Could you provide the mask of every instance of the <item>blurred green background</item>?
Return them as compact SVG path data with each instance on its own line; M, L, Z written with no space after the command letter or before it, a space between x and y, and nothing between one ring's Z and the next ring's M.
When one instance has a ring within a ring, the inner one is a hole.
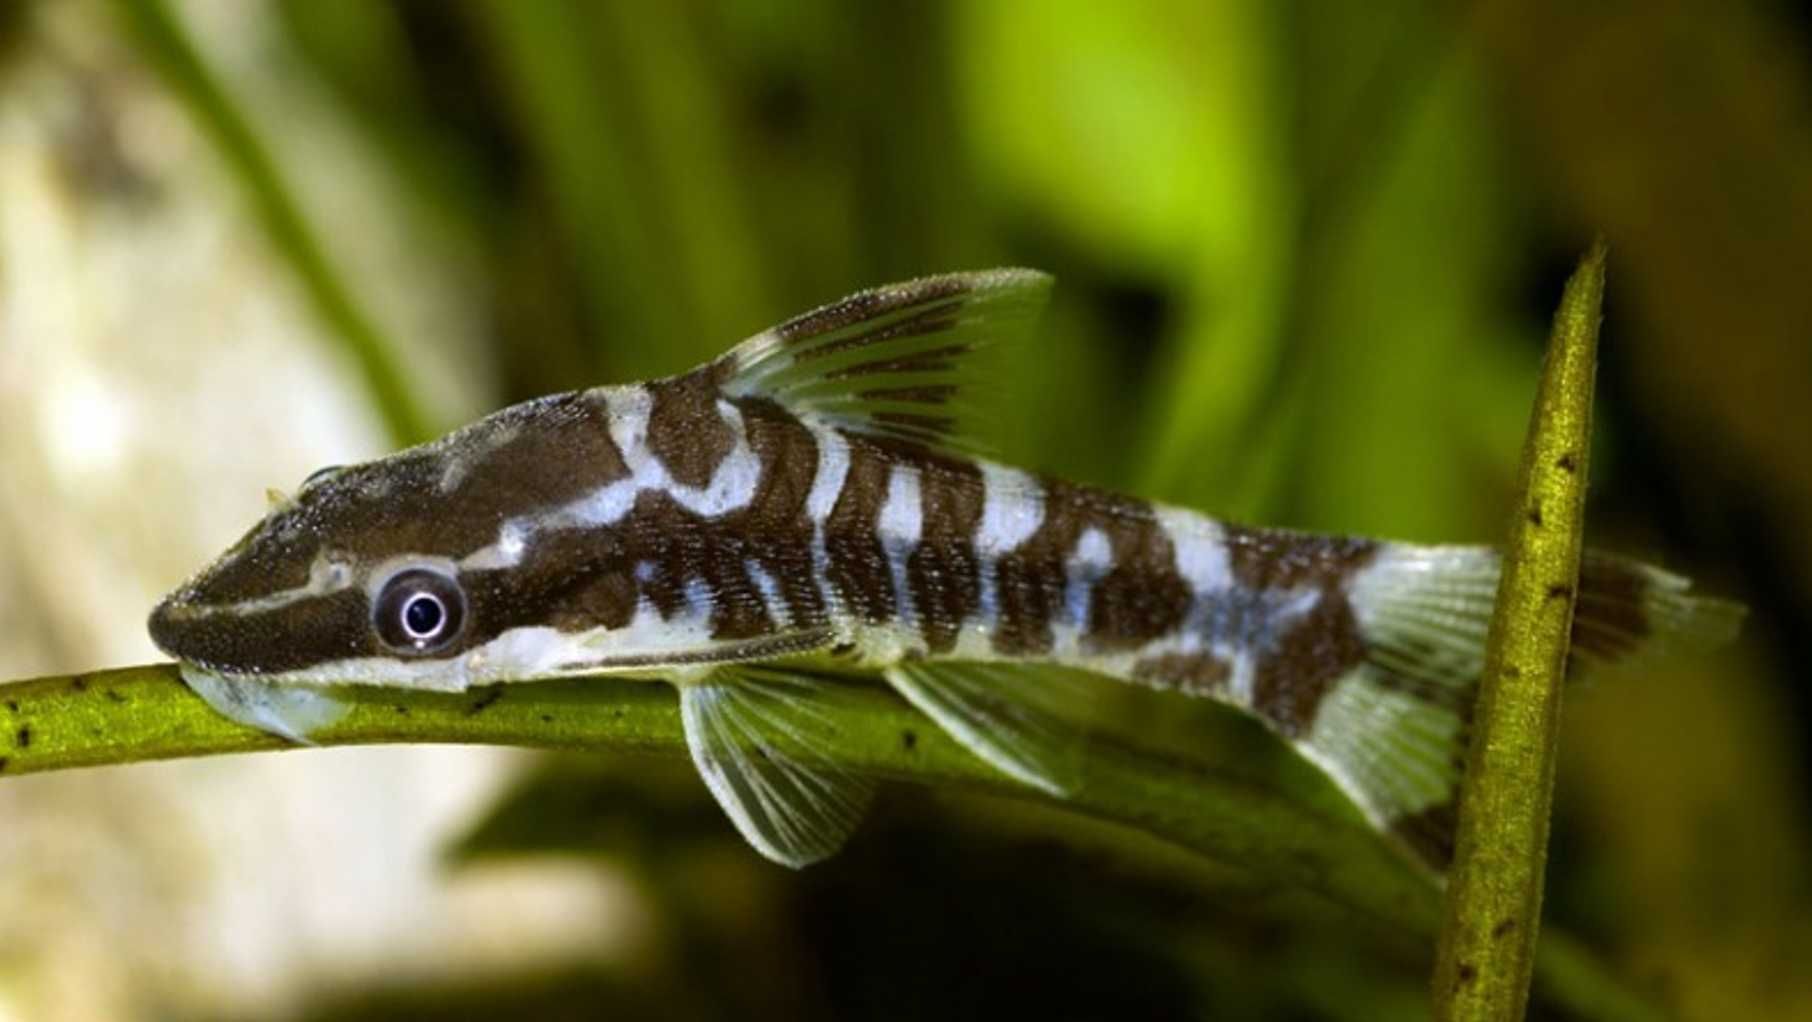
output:
M1590 540L1665 563L1753 607L1736 649L1593 684L1568 703L1548 912L1639 988L1690 1019L1812 1017L1812 688L1812 286L1812 18L1779 3L1086 2L369 2L365 0L5 0L0 16L0 669L5 678L153 658L139 625L150 603L258 516L263 488L431 435L505 403L554 390L681 371L777 320L865 285L950 269L1020 263L1057 274L1056 300L991 439L1008 460L1249 521L1422 540L1498 539L1548 320L1566 273L1597 231L1612 242ZM1430 949L1387 926L1114 829L1007 802L892 789L844 856L796 876L748 854L681 764L450 750L338 750L7 781L0 801L0 1018L956 1017L1421 1018ZM1253 732L1255 759L1286 755Z

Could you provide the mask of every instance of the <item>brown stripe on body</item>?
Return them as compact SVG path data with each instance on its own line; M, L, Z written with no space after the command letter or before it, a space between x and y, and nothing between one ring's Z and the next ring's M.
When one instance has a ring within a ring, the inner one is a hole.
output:
M1290 589L1308 585L1324 589L1341 586L1353 574L1370 563L1377 553L1378 541L1357 537L1331 536L1228 524L1222 527L1232 570L1237 581L1251 589Z
M930 652L945 652L953 647L964 622L980 608L980 567L973 543L983 510L984 492L980 469L972 463L927 453L918 459L922 525L920 542L907 559L906 574L916 621Z
M752 547L747 538L729 530L701 531L703 555L699 573L711 592L711 637L722 640L747 639L771 634L778 630L778 608L770 608L746 568Z
M1053 644L1052 623L1063 606L1067 581L1066 562L1085 526L1085 516L1077 509L1073 488L1060 482L1046 482L1043 516L1038 528L1015 549L1000 557L994 567L998 608L994 639L995 651L1005 655L1033 655L1048 652Z
M751 556L774 578L786 607L769 609L776 619L785 618L795 628L822 626L828 618L824 598L816 579L812 549L813 527L805 507L814 482L818 459L817 442L808 428L782 406L764 399L748 399L738 403L743 414L748 441L761 463L761 477L749 507L726 516L722 527L748 538Z
M891 621L897 613L890 565L877 528L880 510L885 500L894 457L886 448L864 437L846 436L849 453L849 469L841 491L825 523L824 528L828 580L845 606L861 619L872 624Z
M1091 602L1086 643L1096 649L1109 652L1134 649L1174 631L1183 624L1195 594L1177 568L1174 545L1146 502L1116 497L1109 504L1107 533L1112 547L1114 568L1096 585Z
M710 629L714 639L749 639L775 633L783 620L796 629L822 626L826 619L825 603L813 577L812 530L804 508L816 468L816 441L797 419L772 402L752 398L739 403L747 439L760 464L760 475L749 504L714 518L694 513L660 490L643 490L624 519L608 527L555 530L538 534L528 545L524 562L506 571L467 573L477 592L472 643L483 642L511 626L545 624L568 632L627 625L642 597L666 620L693 610L688 593L701 582L709 595ZM676 387L657 393L655 409L668 408L663 431L698 422L706 407L704 393ZM651 419L649 443L676 480L698 486L709 482L709 474L698 477L699 464L683 467L687 454L661 453L661 447L678 445L676 436L660 441ZM776 583L782 605L771 607L748 570L750 562L758 563ZM727 431L728 443L713 444L727 452L736 436L709 398L709 416Z
M648 420L647 443L650 450L661 462L674 480L690 487L703 487L709 484L718 467L735 446L735 431L716 406L720 396L714 377L715 369L707 368L647 385L653 400Z
M1253 708L1287 736L1296 737L1309 732L1321 703L1336 680L1365 660L1366 645L1344 585L1354 573L1371 562L1377 551L1377 542L1360 538L1323 536L1229 525L1224 533L1236 582L1254 592L1312 588L1319 594L1308 612L1288 622L1260 653L1255 668Z
M772 633L783 619L800 628L824 623L824 602L812 575L811 528L803 507L816 469L816 444L806 427L771 400L751 399L739 403L745 434L761 468L750 504L712 520L690 513L668 501L648 505L657 521L650 530L673 530L675 536L657 543L667 554L653 559L663 603L683 602L684 581L702 578L713 595L712 634L717 639L744 639ZM711 368L649 386L654 395L647 444L677 483L705 487L735 446L736 432L719 409L720 394ZM774 580L783 606L770 607L748 568L754 562Z
M468 572L464 577L474 607L468 645L480 644L512 627L546 625L568 633L599 627L619 628L629 623L642 597L666 620L689 611L688 587L702 581L710 594L710 625L714 639L747 639L775 632L774 620L744 567L750 540L725 524L693 513L661 491L641 492L627 517L609 527L558 530L542 534L529 546L524 562L508 570Z
M1290 738L1309 733L1320 705L1335 682L1365 659L1366 647L1348 600L1340 593L1324 590L1308 612L1293 620L1258 659L1254 681L1253 708Z
M469 625L461 648L475 647L514 627L546 626L571 633L601 626L615 628L629 624L636 606L637 589L628 552L616 530L571 530L542 533L526 550L522 563L505 570L466 572L462 576L469 604Z
M1052 625L1064 607L1068 561L1083 533L1093 527L1108 538L1114 566L1092 588L1084 647L1108 651L1134 648L1173 632L1185 619L1193 593L1177 571L1173 547L1147 502L1048 479L1044 484L1044 516L1038 530L996 564L1000 612L995 639L996 650L1009 656L1049 652L1053 642Z
M688 585L701 580L709 591L712 638L745 639L772 633L775 629L774 620L745 568L750 546L747 539L724 524L689 511L664 492L650 490L640 494L629 516L618 528L624 536L632 567L646 562L653 570L639 588L665 620L689 610Z
M465 470L446 507L476 527L465 552L483 547L495 539L495 524L527 507L550 507L564 504L628 474L628 467L610 435L608 411L594 393L578 392L565 394L509 409L487 420L510 436L504 443L482 446L483 456ZM433 549L452 550L461 546L438 545ZM466 444L455 444L451 450L457 451Z
M614 530L624 537L625 558L632 572L646 572L638 577L638 591L664 620L670 620L687 610L687 583L699 574L707 554L701 533L689 528L698 523L697 518L664 493L646 492L639 495L632 510Z

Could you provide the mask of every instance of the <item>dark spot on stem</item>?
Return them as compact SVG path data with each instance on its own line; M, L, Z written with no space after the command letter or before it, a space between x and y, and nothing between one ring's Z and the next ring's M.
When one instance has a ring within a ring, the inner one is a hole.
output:
M1522 678L1522 673L1519 666L1515 664L1506 663L1502 669L1503 674L1506 678L1517 679Z
M1569 451L1560 456L1556 462L1556 467L1565 472L1571 474L1577 471L1578 465L1576 457L1574 453Z
M1542 527L1544 522L1541 505L1538 503L1530 506L1527 512L1527 519L1530 524L1538 528Z
M30 747L33 737L33 733L32 729L29 725L25 725L18 728L15 738L17 747L21 749Z
M540 721L545 724L550 724L553 722L553 718L551 714L544 713L539 716Z
M1549 600L1563 600L1570 599L1572 595L1572 589L1570 585L1556 583L1548 586L1546 590L1546 598Z
M902 730L901 737L901 743L904 750L910 752L916 749L918 739L916 733L910 729Z
M89 684L87 680L84 676L78 675L70 680L69 688L72 692L79 693L87 691Z
M484 711L501 699L503 694L501 686L492 686L485 690L480 695L467 709L467 716L474 716Z
M9 698L5 703L6 708L13 713L17 713L19 710L19 705L17 701Z
M122 704L128 701L126 697L116 689L112 688L103 690L103 694L106 699L117 704Z
M1501 939L1514 932L1517 927L1516 920L1507 918L1496 924L1491 931L1492 938L1497 939Z
M1463 986L1468 985L1474 981L1477 977L1477 971L1475 967L1469 963L1460 963L1457 970L1457 974L1459 985Z
M400 716L407 716L410 712L409 708L405 705L399 704L395 704L393 707L394 712Z

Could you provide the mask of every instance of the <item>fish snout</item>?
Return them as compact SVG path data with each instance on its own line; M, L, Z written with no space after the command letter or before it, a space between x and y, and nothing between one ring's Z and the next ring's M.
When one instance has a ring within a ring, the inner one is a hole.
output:
M188 630L186 626L194 613L194 606L189 597L187 590L179 590L166 596L154 607L149 616L147 626L152 641L161 651L175 659L186 659L183 654L184 638Z

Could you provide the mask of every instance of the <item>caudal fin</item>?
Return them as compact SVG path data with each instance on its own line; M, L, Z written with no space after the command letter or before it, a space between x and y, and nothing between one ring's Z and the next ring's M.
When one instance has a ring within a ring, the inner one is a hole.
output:
M1350 596L1367 649L1365 661L1331 687L1304 742L1305 752L1328 770L1378 826L1395 834L1429 865L1442 870L1451 858L1457 789L1501 564L1497 551L1480 547L1391 545L1352 580ZM1573 627L1572 676L1597 666L1649 662L1669 654L1709 648L1734 638L1744 613L1740 604L1691 594L1689 580L1617 555L1588 552L1582 562Z

